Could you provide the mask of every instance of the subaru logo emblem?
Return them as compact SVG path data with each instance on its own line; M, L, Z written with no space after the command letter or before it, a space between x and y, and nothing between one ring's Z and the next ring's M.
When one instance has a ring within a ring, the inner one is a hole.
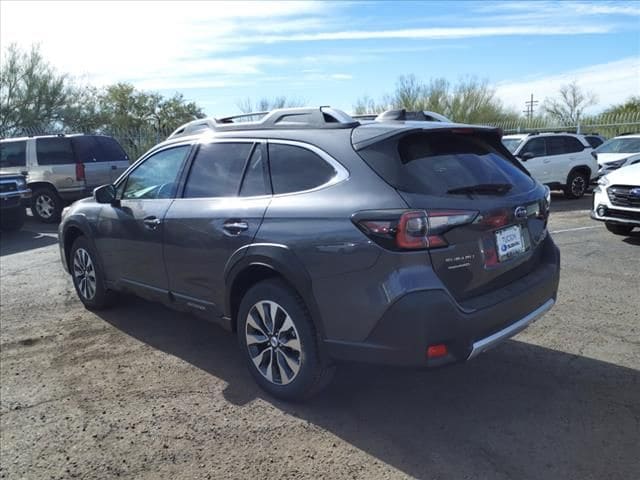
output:
M516 208L514 212L515 217L519 219L523 219L527 217L527 210L525 207L521 206L520 206Z
M640 188L638 187L634 188L632 188L629 192L629 196L633 197L637 197L640 198Z

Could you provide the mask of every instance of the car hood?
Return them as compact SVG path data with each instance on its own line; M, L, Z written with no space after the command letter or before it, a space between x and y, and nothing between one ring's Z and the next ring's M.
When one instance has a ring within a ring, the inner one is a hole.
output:
M611 185L616 184L623 185L627 185L640 186L640 163L620 168L605 176Z
M607 163L628 158L634 156L640 156L640 153L597 153L596 151L597 155L597 160L599 165L601 166Z

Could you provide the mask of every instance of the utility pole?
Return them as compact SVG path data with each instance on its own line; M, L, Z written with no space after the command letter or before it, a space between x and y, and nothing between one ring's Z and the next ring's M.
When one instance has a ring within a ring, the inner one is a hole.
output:
M526 114L528 119L531 120L533 117L533 115L535 107L539 102L540 101L534 101L534 100L533 92L530 97L530 100L525 102L525 105L526 109L522 112Z

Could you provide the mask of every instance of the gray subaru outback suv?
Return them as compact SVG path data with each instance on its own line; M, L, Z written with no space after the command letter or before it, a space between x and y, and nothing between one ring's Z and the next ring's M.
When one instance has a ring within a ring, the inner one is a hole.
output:
M262 388L283 399L306 398L325 386L339 361L362 361L387 364L430 367L468 360L520 331L551 308L556 298L559 278L559 252L547 231L549 208L548 190L535 181L501 143L501 132L492 128L427 121L402 121L403 115L387 114L376 122L360 123L339 110L323 107L274 110L257 122L243 122L237 117L200 120L184 125L131 166L115 183L95 189L94 196L77 202L65 211L59 230L61 258L84 305L91 310L107 307L116 299L116 292L129 292L216 321L237 335L249 369Z

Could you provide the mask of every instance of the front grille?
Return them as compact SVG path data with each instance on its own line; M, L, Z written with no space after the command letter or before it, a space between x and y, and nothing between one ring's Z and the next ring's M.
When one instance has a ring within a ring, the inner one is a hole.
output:
M614 209L607 209L605 216L611 218L616 218L626 220L631 220L640 221L640 211L634 212L636 211L630 211Z
M4 193L13 192L17 191L17 184L14 182L0 182L0 193Z
M607 188L607 193L612 205L626 207L631 207L640 208L640 194L632 195L630 191L634 190L634 193L640 187L636 186L618 185L614 185Z

